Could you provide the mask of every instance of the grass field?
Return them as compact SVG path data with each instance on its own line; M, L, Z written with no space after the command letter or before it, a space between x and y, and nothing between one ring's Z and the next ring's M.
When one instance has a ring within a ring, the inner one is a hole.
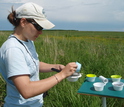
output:
M101 97L90 96L82 95L77 94L77 91L83 82L85 78L85 75L89 73L94 73L98 76L102 75L108 78L113 74L118 74L122 75L122 78L124 78L124 74L123 76L124 70L124 32L96 32L79 31L67 30L68 31L61 30L51 31L53 30L49 31L43 31L43 33L35 42L36 49L39 55L39 59L42 61L49 63L60 63L65 65L69 62L77 61L81 63L82 65L81 73L83 73L83 75L79 80L78 82L68 82L66 79L61 82L48 91L49 92L49 96L47 96L44 100L44 107L101 107ZM119 107L124 107L124 101L123 99L111 98L107 98L107 107ZM6 94L5 91L5 84L4 80L0 77L0 104L3 103L3 100ZM0 31L0 47L2 44L12 32L8 31ZM44 73L46 74L41 73L40 76L41 79L46 78L56 73L54 72L50 73Z

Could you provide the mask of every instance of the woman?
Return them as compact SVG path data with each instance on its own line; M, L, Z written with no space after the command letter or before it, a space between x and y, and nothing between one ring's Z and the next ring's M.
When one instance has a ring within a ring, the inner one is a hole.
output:
M9 36L8 40L4 43L0 49L0 71L7 84L7 95L5 99L5 102L4 107L41 107L43 104L43 93L45 92L54 86L67 77L73 74L76 70L77 66L75 62L70 63L65 66L60 64L48 64L43 62L39 62L37 53L36 52L35 47L33 43L40 34L42 34L42 28L49 29L55 26L54 25L54 24L47 20L44 14L43 8L36 4L29 2L31 3L28 3L24 4L11 13L8 15L8 19L13 26L14 24L14 32L13 34ZM39 72L51 72L51 68L55 68L59 70L61 70L62 71L50 77L45 79L39 80Z

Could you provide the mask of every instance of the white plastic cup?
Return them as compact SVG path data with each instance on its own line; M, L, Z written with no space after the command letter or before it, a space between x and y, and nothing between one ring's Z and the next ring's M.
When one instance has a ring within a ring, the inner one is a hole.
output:
M118 91L122 91L123 89L124 83L122 82L114 82L112 83L114 90Z
M102 82L97 82L93 84L95 91L103 91L105 84Z
M108 84L108 79L103 76L99 76L99 78L102 82L106 84L107 82Z
M76 62L77 66L77 68L75 72L80 72L81 68L81 64L78 62Z

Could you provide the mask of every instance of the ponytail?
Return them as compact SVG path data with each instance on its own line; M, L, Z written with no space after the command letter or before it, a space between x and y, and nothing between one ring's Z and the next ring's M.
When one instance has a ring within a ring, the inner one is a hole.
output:
M11 11L7 18L12 25L16 27L15 28L19 25L20 21L20 19L16 18L16 12L17 11L13 10L13 5L11 9L12 9L12 13Z

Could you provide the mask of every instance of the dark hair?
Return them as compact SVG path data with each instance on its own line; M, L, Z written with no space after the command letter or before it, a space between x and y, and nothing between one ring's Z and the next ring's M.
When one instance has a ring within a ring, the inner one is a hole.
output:
M16 13L14 9L13 11L13 5L11 9L12 9L12 13L11 11L7 18L12 25L16 28L20 23L20 19L18 18L16 18Z

